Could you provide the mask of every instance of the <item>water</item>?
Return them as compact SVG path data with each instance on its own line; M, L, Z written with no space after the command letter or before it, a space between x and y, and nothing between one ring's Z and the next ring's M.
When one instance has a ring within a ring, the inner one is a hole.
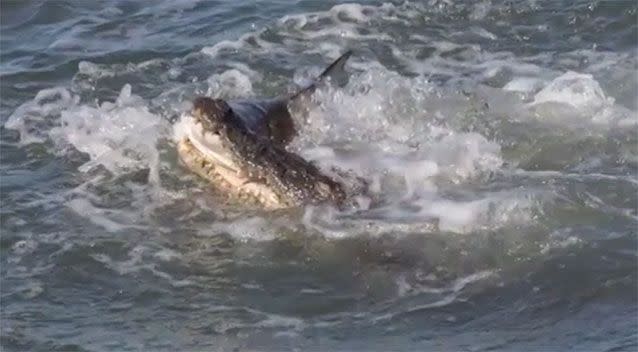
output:
M633 351L638 347L637 230L638 223L637 4L629 1L429 1L347 4L330 1L245 1L163 1L147 2L109 1L98 2L30 1L1 3L1 199L2 351L252 350ZM373 189L355 208L340 212L325 206L272 213L231 211L220 206L206 184L177 163L174 123L196 94L220 97L268 96L287 91L315 74L348 48L355 51L347 67L350 77L344 88L325 87L316 92L306 120L297 115L302 131L291 147L323 168L343 168L368 180Z

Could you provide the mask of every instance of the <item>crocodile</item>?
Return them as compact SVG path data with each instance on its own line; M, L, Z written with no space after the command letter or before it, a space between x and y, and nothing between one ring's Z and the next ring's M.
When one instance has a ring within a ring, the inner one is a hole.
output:
M270 210L303 206L309 204L329 203L340 207L346 198L346 190L343 184L324 173L312 163L286 148L298 132L289 110L292 105L304 104L318 85L342 71L345 63L351 54L349 50L333 62L310 84L292 94L268 99L227 100L201 96L193 101L192 110L182 116L182 125L184 130L177 143L178 156L186 167L209 182L220 193L233 203L254 206Z

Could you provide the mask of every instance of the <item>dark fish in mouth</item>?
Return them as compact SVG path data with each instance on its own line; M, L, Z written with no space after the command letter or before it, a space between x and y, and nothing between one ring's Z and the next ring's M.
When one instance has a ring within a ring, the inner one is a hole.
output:
M210 182L218 191L237 203L252 205L267 209L279 209L326 202L341 206L347 195L342 184L321 172L315 165L296 154L286 150L286 146L298 132L289 111L289 105L302 101L311 94L319 83L341 71L351 52L346 52L329 66L312 84L291 95L279 98L230 101L201 97L195 99L191 113L182 117L184 132L178 143L178 152L181 159L189 169Z

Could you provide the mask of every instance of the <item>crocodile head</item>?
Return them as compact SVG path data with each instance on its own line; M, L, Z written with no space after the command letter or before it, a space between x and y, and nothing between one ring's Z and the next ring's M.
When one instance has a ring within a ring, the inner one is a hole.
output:
M186 130L178 145L178 154L187 167L211 183L218 191L234 201L243 204L247 203L268 209L288 208L308 204L328 202L339 205L345 200L345 194L342 185L324 174L315 166L301 157L287 150L282 146L250 131L239 117L235 115L229 105L224 100L201 97L194 100L193 109L185 124Z

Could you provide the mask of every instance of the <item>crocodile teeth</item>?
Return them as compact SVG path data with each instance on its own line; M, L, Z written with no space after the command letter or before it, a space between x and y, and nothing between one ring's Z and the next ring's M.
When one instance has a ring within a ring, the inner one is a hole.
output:
M194 147L196 149L210 160L213 162L231 170L236 170L237 168L228 152L224 148L220 136L209 132L205 131L201 123L192 121L187 132L187 137Z

